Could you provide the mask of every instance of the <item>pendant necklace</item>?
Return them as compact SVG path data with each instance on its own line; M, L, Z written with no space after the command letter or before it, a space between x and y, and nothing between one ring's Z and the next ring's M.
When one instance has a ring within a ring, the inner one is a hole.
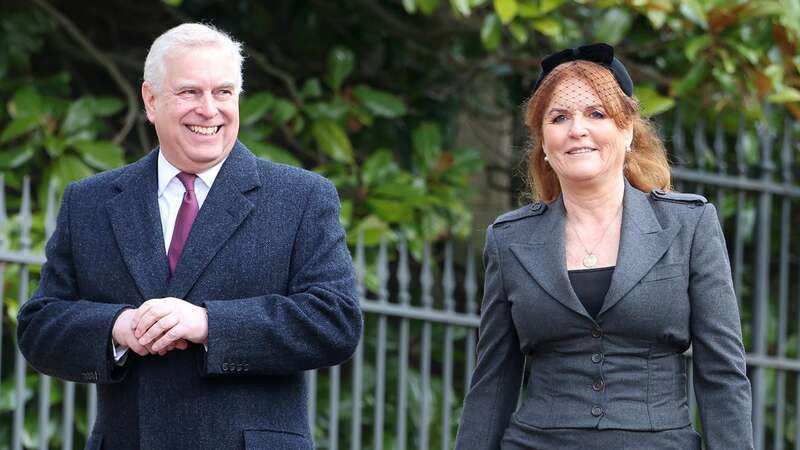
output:
M616 213L605 227L600 239L594 245L591 250L586 247L579 234L575 228L572 228L573 233L575 234L579 242L585 251L585 255L582 259L583 266L588 269L593 268L597 265L598 259L594 252L594 251L603 240L610 226L616 219L620 213L623 205L621 203Z

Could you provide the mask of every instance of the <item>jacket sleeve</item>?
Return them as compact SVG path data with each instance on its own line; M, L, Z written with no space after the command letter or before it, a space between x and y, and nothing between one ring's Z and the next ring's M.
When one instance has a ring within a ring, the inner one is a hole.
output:
M484 252L485 281L477 350L477 362L472 377L470 390L466 397L460 422L456 443L456 450L496 450L500 448L500 442L512 414L516 407L520 392L520 386L524 364L524 356L520 350L518 338L511 315L510 305L505 292L501 269L502 264L491 225L487 231L486 245Z
M40 283L31 299L22 306L19 312L17 334L19 348L30 364L39 372L69 381L103 383L119 382L124 376L127 368L114 364L111 346L111 332L116 318L128 305L89 301L80 298L72 254L73 238L70 228L70 202L80 200L72 198L72 184L64 192L55 232L46 245L47 262L42 266Z
M260 374L286 374L339 364L351 356L359 342L362 326L362 316L356 292L352 261L346 243L344 231L339 221L339 200L336 190L330 182L319 178L309 193L301 221L295 236L289 272L290 276L287 295L268 295L232 300L210 300L203 302L208 312L208 348L201 363L201 374L205 376Z
M695 394L699 407L706 449L716 450L753 449L751 416L751 389L746 373L746 365L737 300L733 288L730 268L724 237L713 205L707 204L704 208L695 231L691 252L689 290L691 305L691 328Z

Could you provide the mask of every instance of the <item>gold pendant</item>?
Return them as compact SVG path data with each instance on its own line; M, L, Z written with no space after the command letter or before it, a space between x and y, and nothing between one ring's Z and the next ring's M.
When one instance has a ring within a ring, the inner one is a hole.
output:
M593 254L588 254L583 258L582 262L585 268L592 268L596 266L597 262L597 257Z

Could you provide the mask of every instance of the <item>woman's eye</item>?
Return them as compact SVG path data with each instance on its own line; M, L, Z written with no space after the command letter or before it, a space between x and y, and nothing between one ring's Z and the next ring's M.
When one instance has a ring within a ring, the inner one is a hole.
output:
M553 123L560 123L566 120L566 115L562 114L559 114L552 117L551 118L550 122Z
M597 119L604 119L606 116L603 111L595 110L590 113L590 117Z

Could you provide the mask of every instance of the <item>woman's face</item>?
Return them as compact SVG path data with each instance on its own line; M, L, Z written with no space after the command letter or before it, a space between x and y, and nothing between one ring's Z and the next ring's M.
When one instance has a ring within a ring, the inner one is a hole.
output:
M569 78L562 81L555 87L550 103L545 110L542 125L542 145L550 166L554 170L562 185L566 183L583 182L601 179L615 179L622 174L626 149L632 139L632 127L620 130L613 119L607 114L599 97L589 84L578 78Z

